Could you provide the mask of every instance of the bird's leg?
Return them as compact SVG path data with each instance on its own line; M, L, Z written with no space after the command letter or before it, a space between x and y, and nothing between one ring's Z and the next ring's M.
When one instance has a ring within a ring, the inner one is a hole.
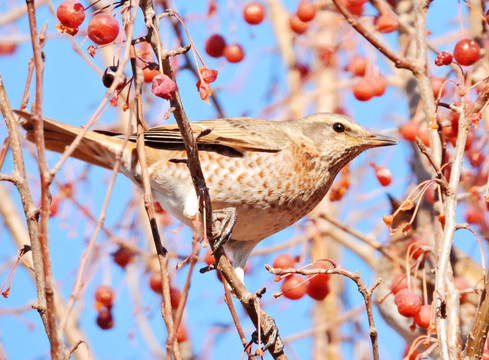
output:
M213 247L213 251L221 247L230 239L234 225L236 221L236 209L234 208L231 207L213 211L213 236L216 240Z

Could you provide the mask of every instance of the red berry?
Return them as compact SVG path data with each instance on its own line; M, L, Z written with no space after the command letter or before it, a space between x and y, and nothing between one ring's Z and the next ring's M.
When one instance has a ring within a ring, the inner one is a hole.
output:
M392 181L392 174L390 170L384 167L382 167L378 166L373 163L369 164L374 168L375 172L375 174L379 182L382 186L388 186Z
M294 66L294 68L298 70L300 75L301 80L305 80L309 74L310 70L307 64L299 63L295 63Z
M425 146L429 147L430 143L429 136L429 132L427 131L422 131L424 132L420 132L418 135L419 138Z
M223 277L220 271L218 271L220 270L216 271L216 274L218 279L222 284L223 280Z
M469 133L467 135L466 144L464 150L467 151L471 148L473 142L475 137L473 131L469 131Z
M408 287L407 279L406 274L400 273L393 278L390 289L393 294L397 294L399 291Z
M444 52L439 53L435 59L435 65L440 66L446 65L450 65L451 64L453 59L453 55L451 53L447 51L442 51Z
M464 39L457 42L453 51L453 55L456 61L461 65L469 66L475 63L480 57L480 48L479 44L475 41L470 39Z
M109 14L103 13L94 16L90 21L88 27L88 37L95 43L99 45L103 45L108 44L112 42L117 38L119 31L119 24L117 20Z
M367 101L371 99L371 98L375 96L375 93L370 81L366 78L362 78L352 87L353 94L357 100L362 101Z
M56 216L57 213L59 209L60 199L58 196L54 196L52 200L49 209L49 216L52 217Z
M218 71L213 69L211 69L204 67L205 68L200 68L200 70L202 77L205 82L209 84L215 81L217 77L218 73Z
M100 304L109 309L112 307L114 298L114 293L111 287L107 285L101 285L97 287L95 294L95 300Z
M347 71L351 73L355 76L359 76L361 77L365 75L367 65L367 61L365 57L359 56L355 56L350 59L350 60L347 66Z
M263 20L265 16L265 9L263 5L261 3L257 2L249 2L251 3L247 4L244 10L244 17L245 21L249 24L254 25L260 24Z
M423 305L420 310L414 317L414 321L417 325L426 329L429 327L431 320L431 305L427 304Z
M330 291L329 286L327 282L326 282L320 286L316 286L311 284L313 283L309 283L307 289L307 294L313 299L317 301L321 301L324 300L329 293Z
M445 88L443 85L445 81L441 78L440 77L432 76L430 79L431 84L433 92L433 94L436 100L440 95L440 98L444 96L446 92ZM440 93L441 91L441 95Z
M176 333L176 339L178 343L180 343L188 340L188 337L186 328L182 325L180 325Z
M484 217L483 213L474 208L468 208L465 215L467 223L472 224L480 224L484 222Z
M233 63L237 63L243 60L244 56L244 51L240 44L231 44L225 46L223 54L228 61L228 62Z
M209 56L217 58L222 56L226 45L225 39L220 35L219 34L215 34L210 37L207 40L205 44L205 50L206 52Z
M388 14L382 14L375 18L374 23L376 30L382 33L390 33L396 31L398 28L398 23L397 21L392 15Z
M106 330L110 329L114 326L114 322L111 311L110 310L106 308L102 308L99 312L96 321L97 324L101 329Z
M413 120L410 121L403 124L399 127L399 132L402 137L406 140L411 141L415 141L416 138L419 134L419 127L418 123Z
M310 276L308 283L307 294L312 298L319 301L324 299L328 295L329 291L328 281L329 279L329 274L318 274ZM310 269L326 269L329 267L325 263L321 262L316 262Z
M383 221L389 228L393 223L394 217L391 215L384 215L383 217Z
M394 300L400 314L405 317L414 317L420 310L422 306L422 301L420 297L416 294L412 292L406 288L399 291L395 296Z
M481 152L477 151L473 151L475 152L470 152L467 154L470 164L474 167L479 167L483 163L485 159L484 155Z
M313 284L314 287L322 287L329 279L330 275L328 274L318 274L310 276L309 281L310 284ZM327 269L329 268L327 264L323 262L317 262L310 268L311 270L316 269Z
M375 96L382 96L385 92L387 86L387 82L383 76L376 76L370 79L373 90Z
M131 262L134 256L134 254L131 250L124 246L120 246L118 250L112 254L115 263L121 267L124 268Z
M180 301L181 295L180 289L172 287L170 289L170 302L173 309L176 309L178 306Z
M175 82L166 75L160 73L153 78L152 83L152 93L157 96L165 99L169 100L173 99L174 94L177 88Z
M291 275L284 280L281 287L281 291L283 292L283 296L292 300L297 300L301 298L305 295L308 286L307 282L303 282L304 278L299 275L295 274Z
M199 92L199 94L202 100L208 101L208 97L212 95L212 91L210 87L207 82L203 81L202 81L199 79L196 84L196 86Z
M85 18L85 10L83 6L76 0L66 0L61 3L57 9L57 17L61 24L67 27L72 28L78 28L83 22Z
M272 266L272 267L277 268L282 268L280 269L287 268L292 268L295 266L295 262L293 257L287 254L279 254L274 260Z
M308 22L314 19L314 18L316 14L317 8L315 4L309 1L305 0L301 0L298 6L296 13L299 19L304 22Z
M160 272L156 271L151 274L151 275L149 283L151 289L156 293L161 294L162 292L162 280Z
M353 15L358 16L362 16L364 11L364 3L367 1L359 0L342 0L345 6Z
M446 137L447 141L452 141L454 146L458 135L458 121L459 117L457 113L452 112L449 116L450 124L445 126L443 126L442 131L443 135Z
M298 14L291 14L289 20L289 25L292 31L296 33L297 34L302 34L306 32L308 28L309 24L307 22L303 22L297 15Z
M17 46L15 43L11 42L0 42L0 55L9 55L15 52Z
M205 256L204 261L205 261L207 265L211 265L215 263L215 258L212 254L212 250L209 248L206 253Z
M155 69L153 70L148 67L143 69L143 73L144 81L145 83L149 83L153 81L154 77L159 74L160 74L159 70Z

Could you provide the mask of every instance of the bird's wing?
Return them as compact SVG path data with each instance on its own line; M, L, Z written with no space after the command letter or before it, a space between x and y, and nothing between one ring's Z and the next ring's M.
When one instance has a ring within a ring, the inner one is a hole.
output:
M190 123L194 135L197 136L197 142L200 149L212 150L212 146L232 148L240 152L253 150L256 151L268 151L273 152L280 151L288 144L289 138L282 130L271 122L262 120L247 118L227 118L223 119L195 122ZM145 145L158 148L177 149L183 149L183 140L177 124L171 124L152 128L144 132L145 141ZM130 139L135 141L135 136Z

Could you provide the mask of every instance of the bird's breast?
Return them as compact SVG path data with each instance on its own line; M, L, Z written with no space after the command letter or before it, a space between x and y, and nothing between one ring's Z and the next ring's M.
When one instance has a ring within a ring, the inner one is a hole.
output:
M213 209L233 207L237 210L237 220L233 233L233 238L237 240L261 240L291 225L309 213L323 198L330 186L332 178L318 156L291 148L278 152L246 152L243 157L226 158L214 153L205 153L201 155L202 166L210 192Z

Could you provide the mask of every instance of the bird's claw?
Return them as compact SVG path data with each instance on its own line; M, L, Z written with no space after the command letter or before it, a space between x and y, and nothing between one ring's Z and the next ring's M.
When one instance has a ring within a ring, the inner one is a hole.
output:
M273 346L276 346L276 351L281 351L284 346L282 342L278 336L278 328L272 318L272 321L269 327L263 331L262 337L268 338L267 342L260 350L264 352L269 349ZM254 343L258 344L258 332L256 329L252 334L251 339ZM259 355L257 352L255 355Z
M236 221L236 209L231 207L229 208L221 209L213 212L213 236L216 240L213 247L213 251L223 246L231 237L232 232L234 225Z

